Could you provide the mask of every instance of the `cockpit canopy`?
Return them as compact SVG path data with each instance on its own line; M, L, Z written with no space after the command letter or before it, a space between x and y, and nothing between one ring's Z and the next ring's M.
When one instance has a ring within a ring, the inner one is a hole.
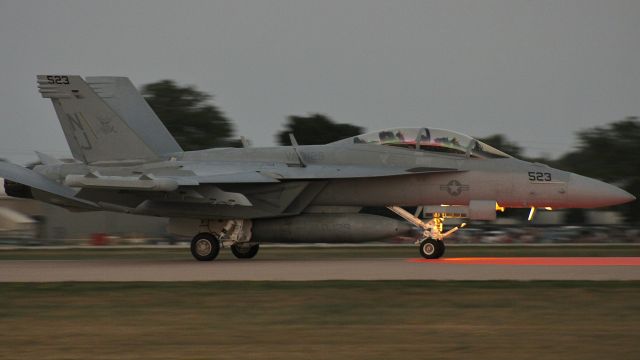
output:
M365 144L382 145L400 147L418 151L424 151L445 153L463 155L468 155L475 158L510 158L511 156L469 136L448 130L433 128L399 128L395 129L386 129L357 136L341 140L334 144Z

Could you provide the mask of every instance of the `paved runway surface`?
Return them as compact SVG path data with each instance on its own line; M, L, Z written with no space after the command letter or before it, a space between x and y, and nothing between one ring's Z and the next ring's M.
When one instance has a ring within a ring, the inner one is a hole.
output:
M640 257L621 257L617 258L449 258L440 260L406 259L291 260L221 260L212 262L137 260L18 260L0 261L0 282L50 282L73 281L160 281L269 280L299 281L314 280L640 280Z

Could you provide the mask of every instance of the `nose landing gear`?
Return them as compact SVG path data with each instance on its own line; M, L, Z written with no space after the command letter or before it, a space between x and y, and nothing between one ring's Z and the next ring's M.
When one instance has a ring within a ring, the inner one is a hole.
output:
M425 238L420 241L419 249L421 256L427 259L435 259L440 258L444 254L445 250L445 243L441 240L437 240L430 238Z
M458 230L461 227L455 227L447 232L443 233L443 222L447 215L435 213L430 221L425 223L415 215L408 212L402 208L397 206L390 206L389 209L409 222L423 229L423 236L418 242L421 256L427 259L436 259L442 257L445 251L445 246L443 239Z

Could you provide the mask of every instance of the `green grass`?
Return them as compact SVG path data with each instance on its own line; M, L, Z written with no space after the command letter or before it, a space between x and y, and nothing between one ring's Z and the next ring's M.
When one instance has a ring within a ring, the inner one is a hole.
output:
M640 321L640 282L444 282L422 281L327 281L319 282L104 283L8 284L0 284L0 359L367 359L462 358L487 359L635 359L640 351L637 332Z
M87 259L151 259L168 260L191 259L190 251L185 248L171 249L163 248L159 249L147 248L115 249L111 248L51 249L39 249L35 247L26 249L12 250L0 250L0 260L64 260ZM539 246L531 247L515 245L511 246L451 246L447 248L446 257L462 257L561 256L640 256L640 246L628 245L602 246L587 245L579 246ZM261 247L258 257L262 259L294 259L303 260L308 259L363 258L403 258L419 256L417 247L411 246L392 246L381 247L372 246L356 247L297 247L293 248L273 247ZM233 258L229 250L223 249L220 254L220 259Z

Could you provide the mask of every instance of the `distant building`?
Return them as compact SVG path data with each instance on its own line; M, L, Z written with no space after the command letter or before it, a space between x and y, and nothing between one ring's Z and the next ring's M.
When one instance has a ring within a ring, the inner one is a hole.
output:
M37 221L32 218L12 209L4 207L0 207L0 237L16 239L31 239L37 237Z

